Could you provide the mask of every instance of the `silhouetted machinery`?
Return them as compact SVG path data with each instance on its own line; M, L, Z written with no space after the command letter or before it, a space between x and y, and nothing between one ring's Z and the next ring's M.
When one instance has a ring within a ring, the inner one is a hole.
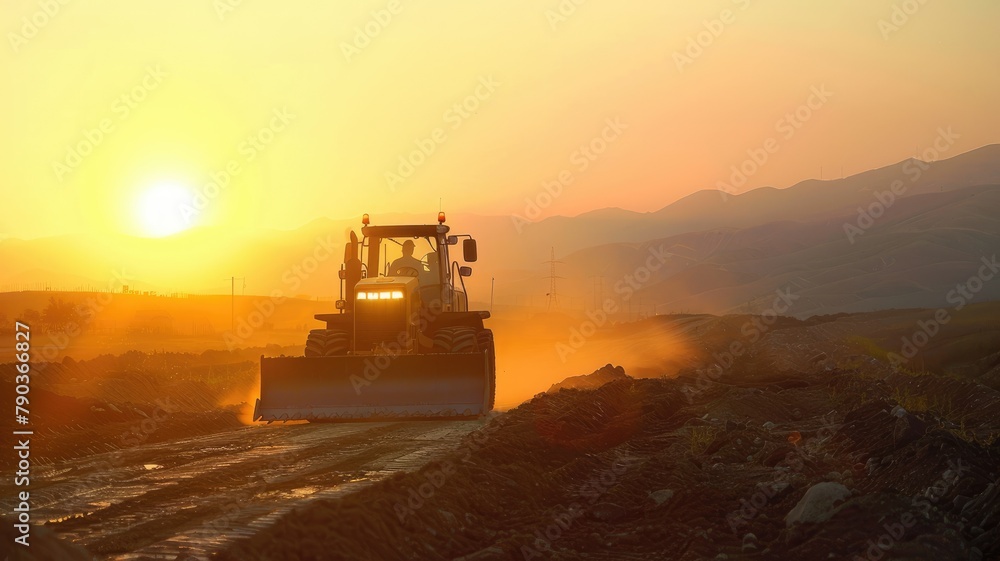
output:
M469 311L464 279L472 273L471 268L452 261L449 250L461 242L464 262L477 261L477 242L469 235L450 235L443 211L434 225L369 225L369 215L363 215L360 241L352 230L340 271L341 299L336 302L337 313L315 315L326 327L310 331L303 357L261 357L260 395L255 404L254 421L345 421L369 419L477 417L493 410L496 381L495 351L492 330L484 328L483 320L491 315L486 311ZM390 262L387 255L398 251L403 257ZM423 258L412 257L417 249Z

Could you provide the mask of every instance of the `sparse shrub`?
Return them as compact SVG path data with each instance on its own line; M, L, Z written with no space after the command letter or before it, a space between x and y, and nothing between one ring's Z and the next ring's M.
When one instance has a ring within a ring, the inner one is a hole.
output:
M855 335L845 339L845 343L859 349L864 353L875 358L880 361L888 362L888 351L880 347L876 342L869 338Z
M921 412L933 414L940 418L952 420L959 415L955 408L953 397L949 395L935 394L928 395L911 393L910 389L905 387L901 388L896 387L893 392L893 399L901 406L908 411L913 412ZM964 425L964 418L962 422Z
M991 448L1000 437L1000 432L992 431L982 434L982 430L978 432L967 425L965 418L963 416L957 428L946 428L945 430L968 443L986 448Z
M693 426L689 434L689 442L691 451L693 455L699 455L707 449L709 445L713 442L718 431L717 427L709 426Z
M917 395L911 394L909 388L895 388L892 397L894 401L909 412L927 412L929 408L927 397L922 395Z

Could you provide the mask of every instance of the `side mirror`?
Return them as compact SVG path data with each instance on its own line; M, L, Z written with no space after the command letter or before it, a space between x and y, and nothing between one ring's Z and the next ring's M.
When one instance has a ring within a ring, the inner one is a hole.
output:
M471 238L463 240L463 257L466 262L476 262L478 257L476 240Z
M346 300L341 299L336 301L336 309L339 310L345 310L347 306L347 304Z
M468 277L472 275L472 268L467 266L463 266L459 267L459 273L461 277Z
M447 237L446 241L446 245L457 245L458 241L458 236L454 235L451 235Z

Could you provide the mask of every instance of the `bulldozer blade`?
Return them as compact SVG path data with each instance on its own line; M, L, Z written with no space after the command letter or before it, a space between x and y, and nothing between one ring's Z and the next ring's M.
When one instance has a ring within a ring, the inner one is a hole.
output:
M271 421L309 420L314 421L338 421L415 418L473 417L485 414L489 387L486 354L464 353L383 356L261 357L261 388L254 412L254 420Z

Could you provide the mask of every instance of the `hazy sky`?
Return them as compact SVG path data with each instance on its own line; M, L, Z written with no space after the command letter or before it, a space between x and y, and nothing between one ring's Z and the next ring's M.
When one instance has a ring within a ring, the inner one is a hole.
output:
M773 151L738 191L765 185L784 187L806 178L854 173L902 160L933 141L940 126L960 134L954 154L999 141L1000 2L992 1L843 0L836 2L717 0L695 2L572 0L297 2L178 0L172 2L9 0L1 13L5 44L0 50L5 134L0 137L0 237L30 237L85 231L159 235L192 225L293 228L318 217L404 211L437 212L439 197L450 212L525 213L527 198L544 203L539 215L574 214L610 205L647 212L730 178L731 168L769 145ZM560 178L571 181L549 205L541 185ZM230 167L228 184L218 190L208 183Z

